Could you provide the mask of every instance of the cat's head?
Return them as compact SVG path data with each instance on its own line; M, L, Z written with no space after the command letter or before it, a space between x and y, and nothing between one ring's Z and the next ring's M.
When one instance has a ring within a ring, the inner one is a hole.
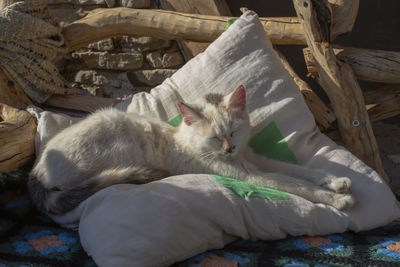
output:
M179 129L181 141L195 153L197 153L202 157L211 159L217 157L229 159L237 155L243 146L247 144L250 132L249 117L246 108L246 92L244 86L240 86L228 95L224 96L220 94L207 94L201 102L197 104L191 105L181 102L176 103L183 117L183 121Z

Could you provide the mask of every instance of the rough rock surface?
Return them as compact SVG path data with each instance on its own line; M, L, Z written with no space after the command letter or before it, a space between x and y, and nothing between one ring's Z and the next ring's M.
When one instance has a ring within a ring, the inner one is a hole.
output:
M160 52L158 51L154 51L156 52L151 52L146 55L147 62L149 63L152 68L162 68L163 66L162 61L162 57Z
M170 47L171 43L171 41L167 40L163 40L150 37L141 37L127 36L123 36L122 38L121 36L120 44L122 48L132 48L137 51L141 52L155 50L166 48Z
M132 70L141 68L143 64L143 54L134 52L128 53L120 53L98 52L88 51L86 52L76 52L73 54L73 58L82 59L89 68L103 69L124 70Z
M109 39L102 40L98 42L88 45L88 48L100 51L110 51L114 49L114 43L112 38L107 38Z
M176 41L163 40L150 37L132 36L122 36L109 38L91 44L72 53L65 57L58 58L57 65L63 75L75 88L83 90L81 93L122 99L132 94L143 91L147 91L163 82L165 78L169 77L184 64L184 60ZM84 13L93 9L120 6L131 8L158 8L156 0L49 0L50 11L54 14L62 26L66 25L81 18Z
M170 53L166 53L163 55L162 62L162 66L165 68L169 68L179 66L183 64L184 62L184 60L180 52L174 52Z
M156 69L154 70L142 70L133 72L129 72L128 75L129 80L134 84L141 84L151 86L155 86L161 83L167 78L173 75L176 71L175 69Z

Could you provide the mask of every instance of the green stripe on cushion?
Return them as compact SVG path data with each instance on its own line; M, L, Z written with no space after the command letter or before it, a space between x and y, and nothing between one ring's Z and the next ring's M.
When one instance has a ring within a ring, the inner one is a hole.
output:
M214 178L223 186L236 195L243 198L261 198L271 200L289 200L291 199L290 195L284 192L269 188L259 186L235 179L231 178L223 177L216 175L210 175Z
M174 127L178 127L182 121L182 115L180 114L178 115L167 123Z
M225 28L227 29L238 19L235 18L231 18L233 19L229 19L226 23L226 24Z
M277 160L291 163L298 164L298 162L295 156L289 147L278 128L275 122L271 122L250 140L248 144L252 149L254 153L265 157L270 158Z

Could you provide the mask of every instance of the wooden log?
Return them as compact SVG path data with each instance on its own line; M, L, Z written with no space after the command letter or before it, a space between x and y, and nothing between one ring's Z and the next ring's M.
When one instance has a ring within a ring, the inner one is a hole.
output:
M34 140L36 129L36 123L34 117L24 110L20 110L4 104L0 103L0 117L3 121L0 122L0 172L8 173L32 160L34 156Z
M368 105L367 106L368 113L370 117L371 121L376 121L385 119L390 118L396 116L400 114L400 96L398 95L394 98L380 103Z
M400 52L387 51L381 50L356 48L348 47L334 46L333 50L337 58L342 61L351 66L357 78L361 80L386 83L400 83ZM311 75L316 76L317 72L315 60L309 48L305 48L303 51L305 58L308 70Z
M88 13L86 17L73 22L63 29L63 33L66 44L69 51L78 49L91 43L114 36L131 35L149 36L162 39L175 40L189 40L201 42L211 42L226 30L226 23L233 17L226 17L206 15L196 15L163 10L152 10L124 8L118 8L96 9ZM306 43L301 24L297 18L259 18L271 40L275 44L304 44Z
M336 120L336 117L332 110L324 104L324 102L320 99L306 82L300 78L290 65L285 57L280 51L276 50L285 68L290 74L302 93L306 103L308 107L313 114L315 119L321 130L325 130L330 128L331 124Z
M376 84L372 86L363 90L363 94L367 105L368 114L369 114L371 121L381 120L388 118L393 117L400 114L400 84Z
M293 0L294 5L298 16L301 20L306 36L307 43L316 61L319 76L318 81L325 90L331 101L332 107L337 118L338 127L345 147L368 165L375 169L387 183L388 179L385 172L380 158L379 151L372 129L365 105L361 90L350 66L336 59L333 49L320 34L322 31L319 24L322 20L317 18L317 14L312 4L312 0ZM331 19L326 19L327 23ZM325 1L319 1L321 4Z
M189 1L173 0L162 0L160 1L162 9L168 10L187 13L194 14L199 14L221 16L232 16L228 6L224 0L193 0ZM198 54L202 52L208 47L209 43L202 43L190 41L179 41L183 53L186 61L190 60L192 58Z
M33 103L25 94L22 88L12 77L7 71L0 67L0 172L8 173L18 167L22 166L33 158L34 152L34 137L36 130L36 125L34 117L22 109Z
M332 17L333 19L331 27L331 39L333 40L336 36L352 31L358 13L359 5L360 0L327 0L331 4L333 16Z
M334 50L335 53L339 59L349 64L355 72L358 79L369 81L389 83L400 83L400 52L396 52L380 50L343 47L336 46Z
M81 111L85 112L90 113L102 108L111 107L120 102L122 100L107 98L92 96L66 95L52 95L44 104L54 107L73 110Z
M396 84L377 84L370 88L362 90L370 120L375 121L389 118L398 115L400 112L400 103L399 99L400 91L400 85ZM308 47L303 50L307 67L310 75L314 77L318 77L318 67L314 57ZM389 71L387 68L386 71L383 71L383 77L387 77L389 76L395 78L395 76L391 74L397 70ZM372 76L379 77L379 72L371 73L369 80L378 80ZM389 62L389 63L380 65L383 67L393 64L395 62ZM390 61L389 59L379 59L378 57L377 61L381 60L385 60ZM388 79L389 83L394 80ZM335 48L333 52L338 52ZM356 64L360 69L360 65ZM379 78L383 81L385 79ZM349 65L352 66L353 64Z
M389 100L400 97L400 84L387 84L377 83L379 84L375 84L363 89L363 93L366 105L371 104L382 103Z

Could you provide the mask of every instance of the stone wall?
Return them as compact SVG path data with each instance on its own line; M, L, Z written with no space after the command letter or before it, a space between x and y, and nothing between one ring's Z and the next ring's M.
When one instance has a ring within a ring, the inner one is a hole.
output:
M67 58L62 59L58 63L59 70L70 83L76 88L81 89L81 94L86 94L123 99L133 93L141 91L147 91L163 82L165 78L169 77L185 63L181 53L176 42L157 39L149 37L129 36L110 38L97 42L69 54ZM80 14L93 9L121 6L131 8L158 8L154 0L48 0L51 12L56 16L62 26L80 18Z

